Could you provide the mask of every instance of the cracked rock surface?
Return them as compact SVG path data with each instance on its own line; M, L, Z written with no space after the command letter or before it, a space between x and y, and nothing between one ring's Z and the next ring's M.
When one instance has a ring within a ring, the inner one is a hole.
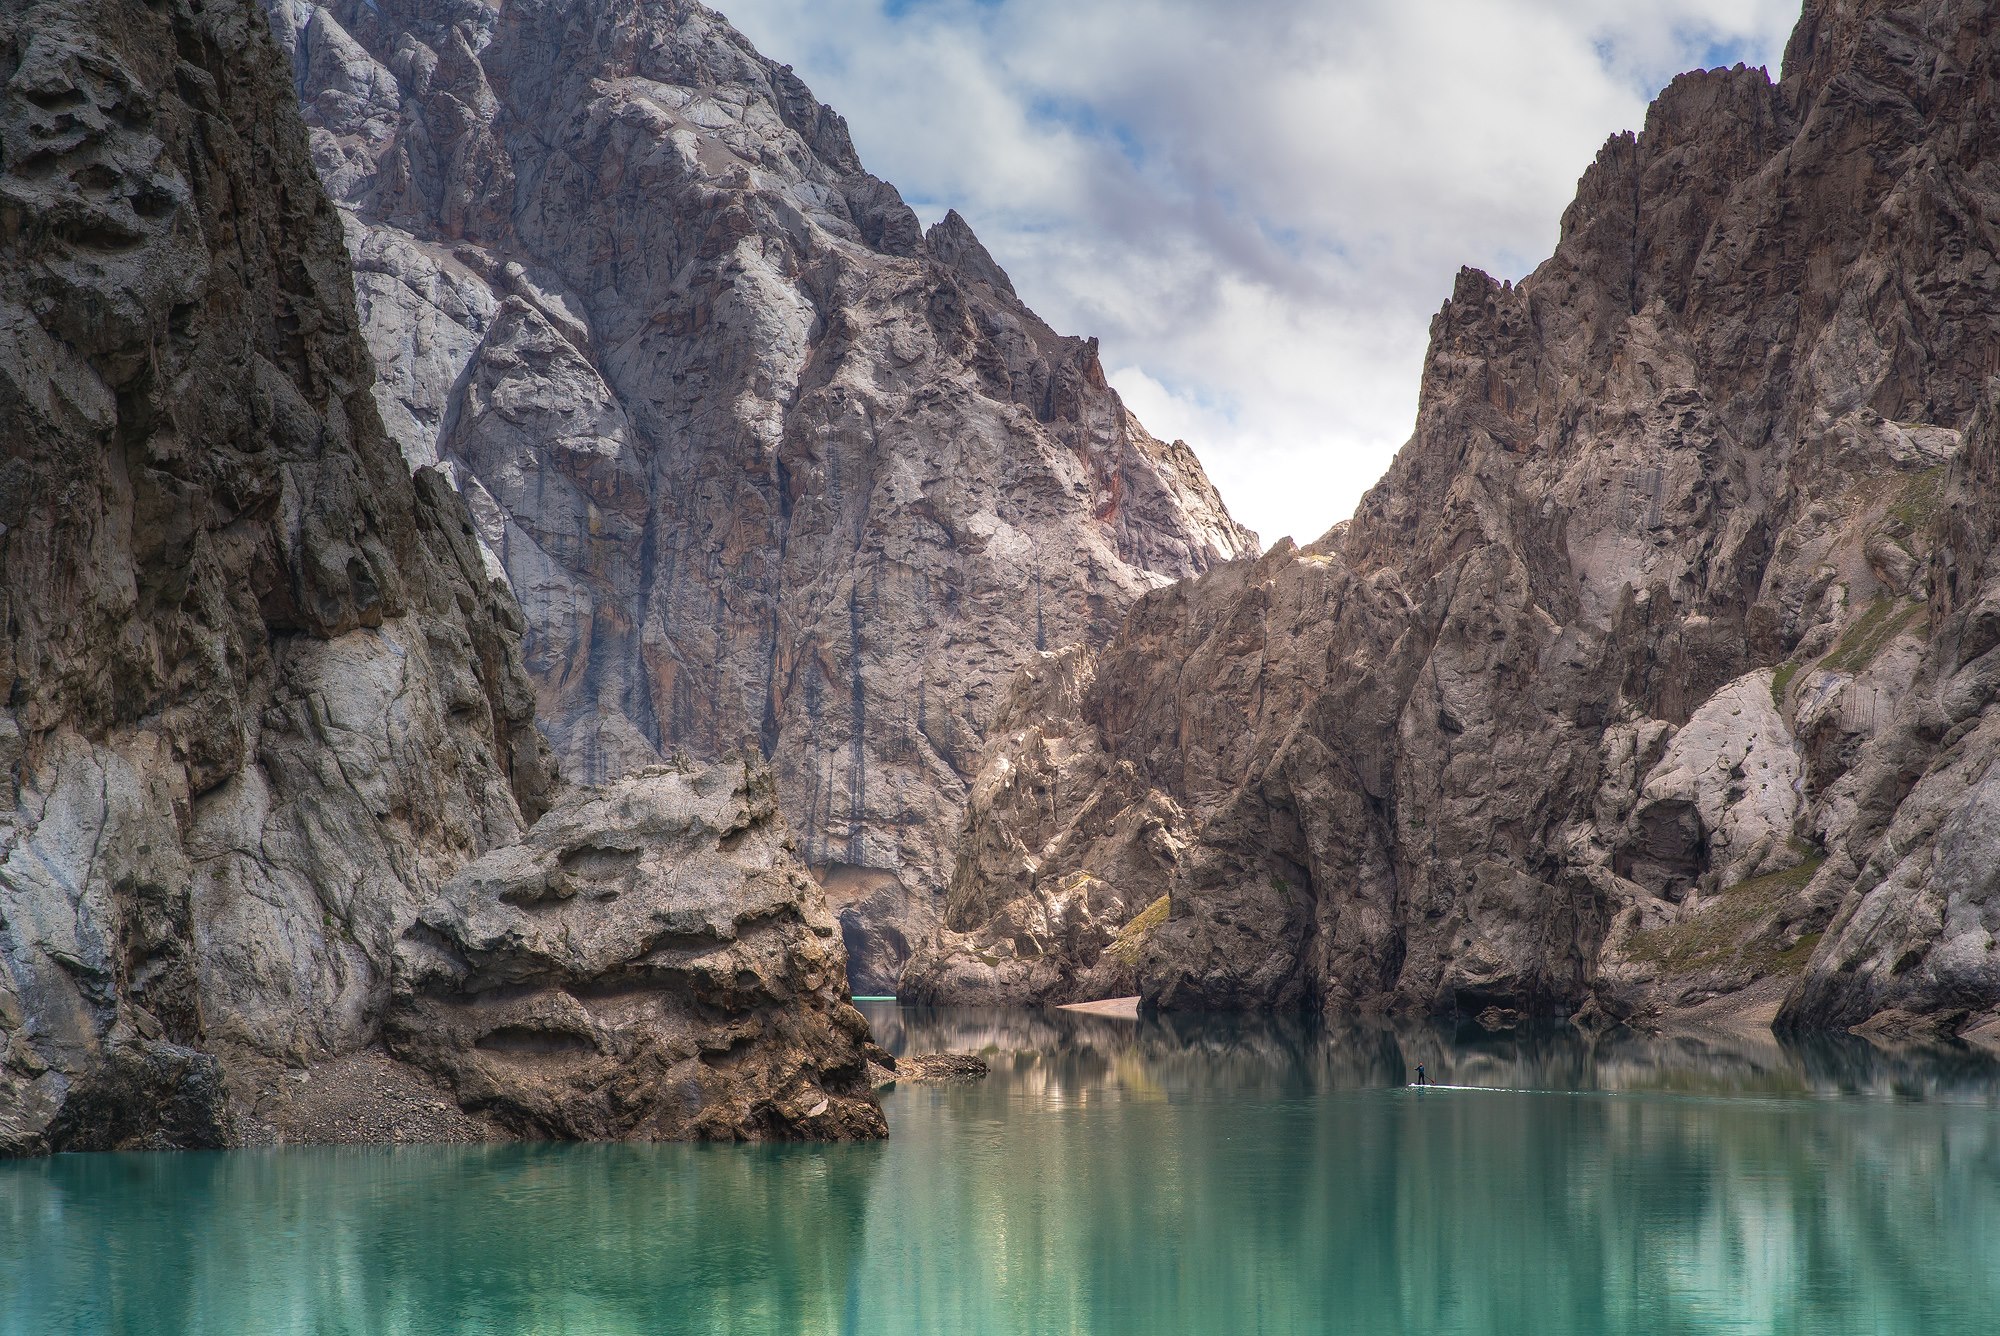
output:
M435 470L412 474L378 419L339 218L316 180L282 55L251 0L45 0L0 11L0 680L11 684L0 714L0 1153L229 1144L322 1126L402 1128L397 1101L437 1099L433 1083L386 1069L378 1045L403 935L467 863L518 840L554 799L555 780L520 651L520 609L489 571L467 506ZM742 1108L756 1109L762 1072L791 1068L747 1045ZM366 1068L366 1117L345 1117L338 1074ZM284 1086L313 1088L311 1101L271 1096ZM466 1135L464 1118L438 1117L445 1134ZM805 895L799 921L825 914ZM312 1105L287 1132L287 1110Z
M892 187L864 171L841 119L710 10L686 0L332 0L265 0L294 64L318 170L344 214L383 417L413 465L439 464L468 498L484 542L521 602L540 719L569 775L594 783L669 758L759 749L777 771L781 807L843 916L859 991L892 993L910 943L930 932L985 728L1015 669L1041 648L1103 641L1144 591L1254 550L1184 446L1151 438L1107 386L1094 341L1059 336L1021 302L1004 273L956 213L926 232Z
M393 1053L444 1078L464 1106L529 1136L594 1139L839 1138L887 1135L865 1071L866 1022L850 1003L838 928L817 886L794 855L769 773L726 761L691 774L653 767L598 789L570 789L524 838L467 865L425 910L398 949L387 1037Z
M994 733L979 767L938 946L912 963L906 992L930 998L1070 1000L1132 983L1155 1006L1576 1012L1594 1025L1743 996L1784 996L1781 1025L1968 1028L2000 1009L2000 404L1992 377L2000 344L1999 46L1982 3L1809 0L1777 82L1743 67L1682 75L1658 97L1640 134L1613 137L1581 180L1555 255L1516 287L1468 269L1433 324L1415 434L1351 519L1304 549L1289 545L1146 596L1103 650L1029 666L1015 696L1032 702ZM1141 858L1113 832L1153 829Z

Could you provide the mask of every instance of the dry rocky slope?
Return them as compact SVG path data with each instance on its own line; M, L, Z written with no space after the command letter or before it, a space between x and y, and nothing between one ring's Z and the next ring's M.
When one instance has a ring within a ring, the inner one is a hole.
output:
M44 0L0 9L0 679L9 682L0 729L0 1154L127 1146L209 1146L295 1135L423 1134L420 1104L448 1134L823 1136L881 1131L865 1082L865 1025L847 1003L836 929L759 785L742 767L636 776L598 795L558 791L520 656L520 610L487 571L467 506L435 471L412 475L378 418L339 217L316 180L283 58L253 0Z
M1974 0L1809 0L1778 83L1744 68L1683 75L1658 97L1640 134L1612 138L1582 180L1554 256L1517 287L1466 270L1433 326L1415 435L1351 520L1316 542L1221 568L1143 599L1108 649L1047 655L1017 679L976 778L940 943L911 964L905 992L929 998L1071 998L1138 990L1155 1005L1563 1011L1596 1023L1655 1015L1727 996L1783 1003L1780 1024L1911 1033L1970 1029L2000 1005L2000 368L2000 29Z
M843 909L859 989L892 991L910 939L927 932L950 871L949 846L991 714L1016 669L1040 648L1105 640L1140 593L1255 550L1184 446L1152 440L1106 385L1094 342L1058 336L1021 303L1001 270L955 213L926 233L893 187L864 172L841 119L710 10L684 0L265 0L294 65L319 171L345 216L385 419L413 465L438 464L456 481L523 608L541 719L567 773L595 782L679 754L708 758L748 745L770 759L803 850Z

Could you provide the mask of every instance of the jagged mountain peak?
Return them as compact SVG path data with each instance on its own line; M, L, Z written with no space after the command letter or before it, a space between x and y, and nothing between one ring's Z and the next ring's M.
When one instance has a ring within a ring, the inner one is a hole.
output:
M924 234L927 252L939 262L955 269L974 281L986 284L996 292L1010 298L1016 295L1011 280L990 254L958 211L954 208Z
M1554 256L1515 286L1466 269L1433 324L1414 435L1350 521L1304 552L1281 548L1149 596L1108 646L1053 685L1028 681L976 784L942 945L912 966L908 993L966 1001L1137 989L1162 1006L1574 1010L1592 1024L1700 1003L1784 1010L1786 1023L1959 1028L2000 1013L1992 891L2000 685L1993 663L1991 378L2000 344L2000 183L1994 176L2000 59L1987 6L1967 0L1809 4L1778 82L1744 67L1683 75L1661 93L1639 134L1612 136L1582 178Z

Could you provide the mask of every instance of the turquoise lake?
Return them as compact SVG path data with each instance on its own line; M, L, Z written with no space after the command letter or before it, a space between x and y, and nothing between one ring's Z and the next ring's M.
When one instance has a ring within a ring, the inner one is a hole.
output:
M926 1011L865 1004L884 1042L896 1052L984 1051L993 1075L972 1086L900 1086L886 1096L891 1142L841 1147L582 1147L545 1145L80 1156L0 1164L0 1334L109 1333L569 1333L1103 1333L2000 1333L2000 1065L1975 1049L1890 1053L1846 1037L1809 1044L1627 1037L1592 1042L1570 1029L1368 1028L1329 1033L1262 1019L1123 1021L1058 1013ZM1478 1090L1407 1090L1417 1061L1435 1081Z

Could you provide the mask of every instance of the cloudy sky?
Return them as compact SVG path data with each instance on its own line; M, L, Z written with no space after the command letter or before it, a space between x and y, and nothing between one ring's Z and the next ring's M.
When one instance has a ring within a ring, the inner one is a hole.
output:
M1410 432L1427 326L1464 263L1517 280L1550 252L1577 178L1608 134L1641 125L1647 100L1678 70L1740 61L1776 72L1800 0L712 0L770 56L791 65L845 117L868 168L896 184L928 224L954 206L968 219L1031 305L1062 332L1098 335L1113 380L1155 435L1184 438L1195 447L1236 515L1270 542L1287 533L1306 540L1346 516Z

